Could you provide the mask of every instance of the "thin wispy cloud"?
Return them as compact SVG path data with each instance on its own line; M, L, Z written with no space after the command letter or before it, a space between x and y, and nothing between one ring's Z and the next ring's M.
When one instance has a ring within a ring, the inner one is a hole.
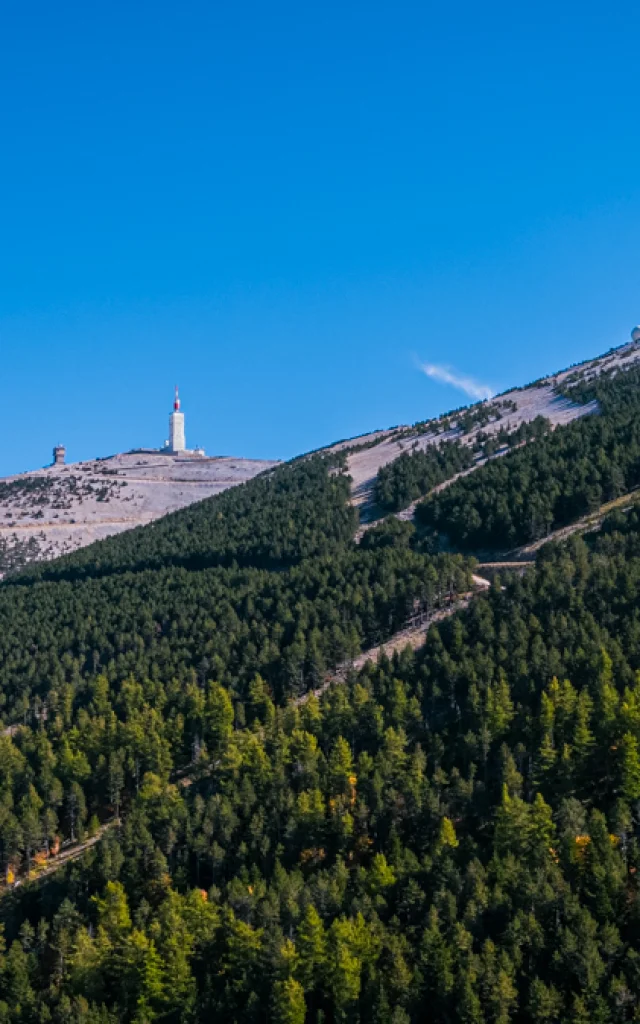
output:
M459 373L450 367L441 365L426 363L419 363L420 369L429 377L441 383L448 384L456 388L475 400L485 400L493 397L494 393L492 388L470 376Z

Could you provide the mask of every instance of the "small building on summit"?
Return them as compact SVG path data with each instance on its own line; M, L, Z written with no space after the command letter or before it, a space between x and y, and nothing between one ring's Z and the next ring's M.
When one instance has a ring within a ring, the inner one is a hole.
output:
M65 463L66 450L65 446L57 444L53 449L53 465L64 465Z

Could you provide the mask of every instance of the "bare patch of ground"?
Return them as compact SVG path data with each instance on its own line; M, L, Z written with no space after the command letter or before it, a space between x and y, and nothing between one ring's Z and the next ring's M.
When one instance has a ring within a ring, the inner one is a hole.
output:
M553 386L570 383L573 378L588 380L608 372L628 369L640 360L640 345L633 342L629 343L612 350L602 356L589 360L548 377L545 381Z

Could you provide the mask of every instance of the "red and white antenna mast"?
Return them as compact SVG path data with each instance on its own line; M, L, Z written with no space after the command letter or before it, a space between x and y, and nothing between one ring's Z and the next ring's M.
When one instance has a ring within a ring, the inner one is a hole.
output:
M180 411L180 407L179 390L177 384L175 388L174 411Z

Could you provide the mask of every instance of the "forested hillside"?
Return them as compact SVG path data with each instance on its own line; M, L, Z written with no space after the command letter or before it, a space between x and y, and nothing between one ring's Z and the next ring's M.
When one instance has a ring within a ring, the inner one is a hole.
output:
M377 476L375 494L376 503L382 510L393 512L401 510L442 482L473 465L474 457L470 448L462 446L459 442L450 442L405 454L386 466L381 468Z
M551 530L569 523L640 484L640 370L632 369L623 375L605 376L570 390L573 398L598 399L601 414L579 420L480 468L477 472L454 483L440 494L434 495L418 506L416 520L423 528L445 535L455 548L468 551L480 549L506 550L520 544L545 537Z
M549 502L556 523L580 513L592 487L602 497L634 486L640 460L634 420L639 379L632 373L583 386L581 396L600 401L601 415L530 438L525 446L473 472L424 505L418 530L390 519L353 543L357 524L341 464L319 456L291 464L159 522L15 577L0 587L0 860L8 885L0 895L0 1021L63 1024L198 1024L210 1021L288 1024L343 1022L470 1024L625 1022L640 1019L640 750L640 514L634 510L610 515L599 532L542 548L536 565L521 578L504 574L462 612L431 626L425 646L346 673L346 681L314 696L328 671L469 590L473 563L459 554L428 554L445 525L445 507L481 508L487 519L468 534L445 531L463 547L498 544L495 509L526 510L536 498ZM63 849L100 834L105 834L82 858L40 882L26 884L26 873ZM456 468L419 463L408 484Z
M0 578L27 564L55 558L98 540L145 524L194 502L220 493L273 467L275 462L238 458L171 454L167 451L149 449L120 453L106 457L67 464L55 464L0 480Z
M384 512L396 512L404 509L418 498L426 495L438 485L473 467L476 463L494 455L503 447L514 448L545 435L550 429L550 421L540 416L511 430L505 427L488 436L481 432L476 434L472 448L456 440L403 454L393 462L379 470L376 480L375 501Z
M23 578L48 580L92 578L117 572L174 565L194 569L212 566L244 565L256 568L282 568L314 555L330 552L351 539L355 526L355 512L348 504L349 486L347 478L339 471L341 464L339 457L332 460L316 457L294 465L281 467L254 479L247 484L169 515L149 525L112 537L48 564L34 565Z

